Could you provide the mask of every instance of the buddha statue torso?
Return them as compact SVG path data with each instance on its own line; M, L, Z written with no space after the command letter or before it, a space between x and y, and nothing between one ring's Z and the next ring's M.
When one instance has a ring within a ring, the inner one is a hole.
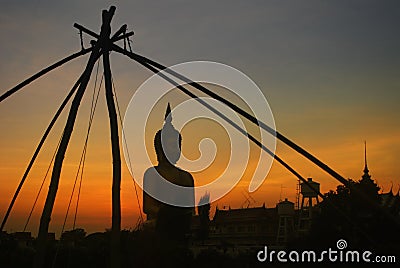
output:
M143 199L143 211L147 216L147 220L154 221L157 229L161 236L168 237L172 239L183 239L183 236L189 231L190 227L191 218L194 212L194 181L191 174L175 166L175 165L181 154L181 134L172 126L170 112L170 108L168 103L164 127L156 133L154 141L155 150L157 155L158 165L147 169L144 175L143 186L144 186ZM176 185L190 188L183 191L178 190L174 186L172 190L168 185L169 183ZM186 204L182 207L180 204Z

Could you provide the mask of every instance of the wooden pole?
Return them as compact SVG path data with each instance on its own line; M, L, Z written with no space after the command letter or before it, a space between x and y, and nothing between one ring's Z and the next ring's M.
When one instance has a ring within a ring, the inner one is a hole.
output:
M278 139L297 152L309 160L317 166L326 172L338 181L353 191L357 196L357 197L366 202L377 212L382 212L400 228L400 220L392 215L387 209L374 202L368 195L354 187L350 182L316 157L304 149L282 134L256 118L221 96L213 92L201 85L178 73L173 70L154 61L135 53L124 50L120 47L114 44L113 43L112 49L117 52L125 55L138 62L155 73L159 73L162 70L192 86L211 97L225 104L233 110L247 119L251 122L260 127ZM155 67L161 70L158 70L153 67Z
M106 99L108 110L110 127L111 137L113 168L112 197L112 222L110 247L110 259L111 267L119 268L121 265L120 236L121 222L120 194L121 174L121 163L117 115L113 96L111 72L109 56L112 41L110 39L111 28L110 23L114 11L111 6L110 11L103 11L103 22L102 31L105 35L105 40L103 47L103 61L104 75Z
M2 231L7 221L13 207L21 189L40 151L50 132L60 115L63 110L73 95L80 84L82 77L80 77L71 90L53 117L51 121L43 135L30 161L17 188L12 199L10 204L7 210L0 227L0 232Z
M56 196L58 188L60 176L65 155L73 129L79 106L88 83L95 63L100 55L100 44L97 44L93 49L85 69L83 73L81 83L73 100L64 130L60 145L57 151L53 168L50 185L40 221L39 231L37 241L37 252L35 258L34 267L39 268L45 267L48 230L49 225Z
M104 73L106 93L106 98L109 116L111 134L113 169L112 196L112 220L111 243L111 267L120 267L120 239L121 219L120 196L121 172L121 164L119 140L117 116L113 97L111 77L110 65L108 52L104 52L103 57Z
M110 259L111 259L111 267L120 267L120 229L121 223L120 200L121 164L120 155L117 116L113 97L110 65L109 60L109 53L112 41L110 38L111 28L110 24L116 8L112 5L108 11L103 9L102 16L102 23L100 35L95 34L98 39L95 44L82 77L80 85L72 103L63 134L55 159L50 185L40 222L39 232L37 242L37 252L35 258L34 267L38 268L45 267L48 229L57 191L64 157L73 129L80 103L90 78L95 63L100 56L103 55L103 60L107 103L110 121L111 136L113 159L113 175L112 198L112 223Z

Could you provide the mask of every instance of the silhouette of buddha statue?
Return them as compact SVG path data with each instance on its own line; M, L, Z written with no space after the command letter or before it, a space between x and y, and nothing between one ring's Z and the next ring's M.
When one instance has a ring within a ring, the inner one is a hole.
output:
M156 232L162 238L169 240L184 240L186 235L190 230L191 217L194 212L194 181L191 174L175 166L181 155L181 144L182 138L180 133L176 130L172 124L171 108L168 102L163 128L156 133L154 140L154 145L157 157L158 165L147 169L144 175L143 210L146 215L148 221L155 221ZM170 191L166 185L166 181L179 186L190 187L189 191L180 191L178 190ZM157 196L167 196L169 203L167 204L156 199ZM190 206L181 207L173 204L184 204L190 204Z

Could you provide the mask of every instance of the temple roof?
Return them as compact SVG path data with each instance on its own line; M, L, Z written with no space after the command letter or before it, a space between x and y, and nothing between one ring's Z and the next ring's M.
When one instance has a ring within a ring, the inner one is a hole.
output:
M215 215L213 219L213 221L218 222L237 221L254 220L252 219L257 220L275 217L277 216L277 212L276 208L266 208L264 204L263 206L260 207L248 208L230 209L224 210L217 209Z

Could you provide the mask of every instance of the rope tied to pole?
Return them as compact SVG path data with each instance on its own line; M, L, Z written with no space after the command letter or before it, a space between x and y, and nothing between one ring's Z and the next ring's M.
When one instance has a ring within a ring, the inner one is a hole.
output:
M95 111L97 106L99 95L103 80L103 76L102 78L96 94L97 83L98 79L99 61L98 61L94 86L92 98L91 103L91 107L89 115L88 125L84 144L81 156L73 186L70 197L63 224L60 235L60 238L64 232L70 209L75 191L76 186L79 176L81 181L79 182L77 198L72 229L75 230L78 208L80 197L82 183L84 171L85 164L90 132L93 121ZM60 248L60 244L58 244L54 258L52 267L55 267L56 261Z

